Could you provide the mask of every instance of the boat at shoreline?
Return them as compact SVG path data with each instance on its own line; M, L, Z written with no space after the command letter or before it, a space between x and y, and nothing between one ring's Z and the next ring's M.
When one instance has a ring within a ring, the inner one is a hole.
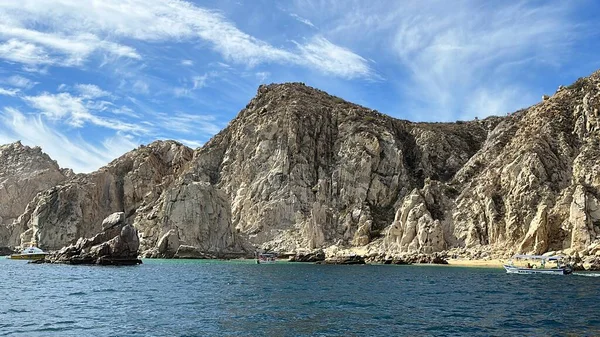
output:
M277 254L273 253L258 253L257 256L256 263L259 264L266 264L275 263L277 259Z
M21 251L21 253L16 254L12 254L6 258L9 258L7 259L24 260L40 260L45 258L48 254L42 250L36 247L31 246Z
M566 264L561 264L562 256L553 256L531 255L516 255L511 258L510 263L503 265L507 273L522 274L544 274L567 275L572 274L573 268ZM526 266L515 265L515 261L529 261ZM548 268L546 267L546 263L552 263L556 261L556 266Z

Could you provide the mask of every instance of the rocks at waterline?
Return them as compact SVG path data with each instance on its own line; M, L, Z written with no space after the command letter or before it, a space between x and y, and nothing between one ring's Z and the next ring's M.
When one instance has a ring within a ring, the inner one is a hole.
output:
M325 254L323 250L321 249L320 249L308 252L299 252L294 254L289 257L289 262L317 262L324 261L325 259Z
M9 247L0 247L0 256L7 256L12 254L16 252L15 251Z
M102 223L102 232L89 239L84 238L80 238L76 244L64 247L57 252L46 257L47 262L56 263L79 264L116 265L130 265L141 264L142 262L138 257L139 241L137 229L125 222L125 215L122 211L109 215Z

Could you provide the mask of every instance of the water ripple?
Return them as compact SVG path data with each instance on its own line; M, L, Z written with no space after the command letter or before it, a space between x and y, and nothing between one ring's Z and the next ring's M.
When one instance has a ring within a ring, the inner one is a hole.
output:
M295 264L258 265L241 261L229 262L177 260L151 260L132 268L99 268L80 266L59 266L29 265L7 260L0 262L0 268L5 272L0 289L0 336L270 336L498 336L524 335L531 336L559 336L567 325L571 334L589 336L600 335L600 321L595 315L600 309L597 299L600 284L591 273L582 273L584 277L550 277L535 275L509 275L497 269L396 266L334 266ZM36 281L35 287L23 282L23 274Z

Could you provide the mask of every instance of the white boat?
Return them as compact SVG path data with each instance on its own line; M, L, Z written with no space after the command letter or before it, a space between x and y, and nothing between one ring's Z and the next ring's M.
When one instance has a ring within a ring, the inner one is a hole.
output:
M275 263L277 258L277 254L273 253L258 253L257 256L257 261L256 259L257 264L262 264Z
M565 264L561 264L562 256L553 256L531 255L514 255L508 264L503 265L507 273L526 274L546 274L567 275L573 272L571 266ZM515 265L516 261L521 261L522 263L527 262L527 265ZM547 263L552 264L556 263L556 266L547 266Z
M48 253L47 253L40 249L32 246L25 249L20 253L18 254L13 254L7 257L7 258L11 259L28 260L40 260L45 258Z

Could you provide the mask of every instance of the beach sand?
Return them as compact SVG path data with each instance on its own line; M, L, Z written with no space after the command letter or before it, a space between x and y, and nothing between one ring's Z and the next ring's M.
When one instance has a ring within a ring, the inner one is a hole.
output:
M503 264L507 262L499 259L481 260L455 259L447 259L448 265L452 266L471 267L475 267L498 268L503 268Z

